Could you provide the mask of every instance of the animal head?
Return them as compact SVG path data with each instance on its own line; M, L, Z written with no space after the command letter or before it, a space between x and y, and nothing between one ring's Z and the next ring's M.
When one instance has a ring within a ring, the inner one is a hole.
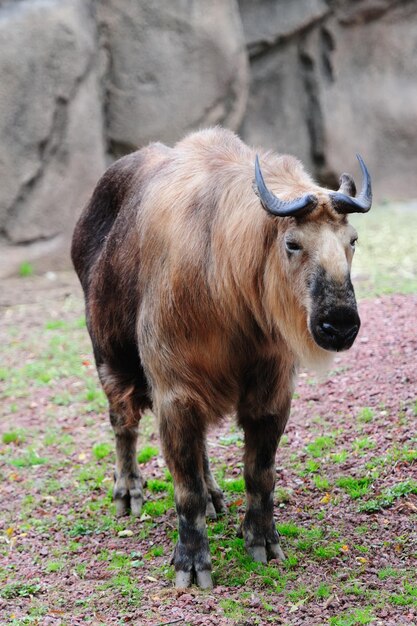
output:
M286 225L278 229L278 251L281 261L280 265L286 276L285 284L289 285L299 304L306 313L307 328L315 344L327 351L341 351L351 347L358 333L360 325L355 296L350 276L352 260L358 233L347 221L347 214L355 212L364 213L370 210L372 199L371 178L362 158L357 156L363 175L363 184L359 195L355 196L356 189L352 177L346 173L341 176L339 191L333 192L313 186L314 193L307 193L289 201L284 201L272 193L265 184L258 157L255 163L255 190L265 211Z

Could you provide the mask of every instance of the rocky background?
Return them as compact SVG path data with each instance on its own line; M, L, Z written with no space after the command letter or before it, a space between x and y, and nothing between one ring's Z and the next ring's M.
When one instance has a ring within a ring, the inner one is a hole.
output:
M68 248L73 225L101 173L112 160L155 139L172 144L190 130L219 123L237 131L245 141L297 155L323 183L336 186L339 173L347 170L358 176L354 153L361 152L373 174L376 199L407 199L416 197L417 147L417 0L136 0L0 0L0 276L16 272L24 261L42 270L69 266Z

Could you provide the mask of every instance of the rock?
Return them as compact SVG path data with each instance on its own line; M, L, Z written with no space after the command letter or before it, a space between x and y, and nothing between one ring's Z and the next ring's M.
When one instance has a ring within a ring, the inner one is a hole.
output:
M241 13L246 42L250 53L256 54L284 39L289 38L313 24L329 12L327 4L322 0L299 0L292 2L285 0L238 0Z
M103 44L108 54L107 92L106 96L107 130L111 153L119 155L157 139L171 144L193 129L219 123L236 130L244 114L247 96L247 58L239 12L235 0L214 0L208 4L203 0L173 0L159 4L150 0L99 0L99 15Z
M68 0L64 3L59 0L34 0L5 5L0 10L0 71L2 78L0 89L0 175L2 182L0 193L0 229L4 246L19 244L18 248L5 249L9 258L19 261L19 249L24 256L26 251L20 244L32 242L39 253L39 244L51 254L51 248L61 254L61 247L68 238L76 217L92 190L95 183L105 166L97 55L95 22L88 5L82 0Z
M325 177L335 180L343 170L351 172L360 185L361 177L355 154L360 152L374 177L374 197L378 199L391 198L404 199L416 196L415 175L417 168L417 154L415 148L417 140L417 83L409 77L417 75L417 31L416 27L417 7L415 3L409 3L388 12L376 20L346 25L333 18L326 26L326 30L316 34L315 41L310 50L314 63L317 86L316 98L319 103L321 136L317 137L321 144L324 162L323 167ZM323 49L323 38L327 43L327 47Z
M257 145L275 150L279 152L292 154L300 158L307 167L312 167L307 109L309 104L299 58L298 46L294 43L290 43L282 47L277 48L267 54L251 59L251 82L247 110L241 132L243 139L251 145Z

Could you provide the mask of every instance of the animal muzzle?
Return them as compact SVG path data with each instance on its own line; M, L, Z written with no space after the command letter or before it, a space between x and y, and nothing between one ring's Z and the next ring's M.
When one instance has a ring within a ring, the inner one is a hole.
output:
M358 333L360 326L360 319L355 308L344 306L340 306L331 309L324 315L314 315L310 321L310 329L314 339L319 346L327 350L334 351L340 351L349 349L352 345Z

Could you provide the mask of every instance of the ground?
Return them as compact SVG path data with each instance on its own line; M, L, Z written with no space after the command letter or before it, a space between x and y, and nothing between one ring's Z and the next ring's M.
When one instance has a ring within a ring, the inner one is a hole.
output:
M0 624L78 625L93 624L252 626L265 624L351 626L366 624L390 626L417 625L417 340L415 326L417 303L417 269L415 244L408 235L417 224L417 215L387 208L355 221L361 235L355 272L363 328L352 350L337 356L333 370L320 382L310 372L303 372L294 399L291 419L277 455L276 520L287 559L283 564L271 562L268 566L251 562L235 533L244 512L244 485L242 475L242 434L231 418L209 436L209 449L215 473L226 494L228 515L208 523L215 588L207 593L199 590L175 591L169 562L176 534L172 481L161 456L153 416L144 417L141 433L139 459L147 484L146 501L141 518L116 519L111 497L114 456L112 432L108 423L105 398L98 385L85 326L81 294L73 274L21 277L5 281L0 295L1 391L0 452ZM28 265L21 274L31 274Z

